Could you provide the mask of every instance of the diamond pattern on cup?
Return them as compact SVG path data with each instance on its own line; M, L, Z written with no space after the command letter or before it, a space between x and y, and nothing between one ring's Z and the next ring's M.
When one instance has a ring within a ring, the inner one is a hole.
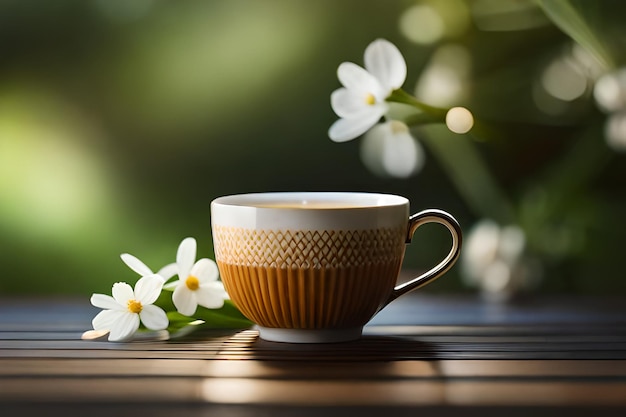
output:
M404 228L387 228L364 230L314 230L310 231L272 230L260 230L215 226L214 231L215 251L216 259L226 263L253 266L285 268L332 267L346 267L358 265L376 265L402 256L404 249L404 239L406 231Z

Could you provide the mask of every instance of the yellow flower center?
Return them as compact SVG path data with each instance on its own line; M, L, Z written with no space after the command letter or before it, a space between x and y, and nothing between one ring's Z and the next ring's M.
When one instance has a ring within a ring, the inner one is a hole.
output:
M127 306L128 310L133 313L137 314L141 312L143 308L142 304L139 301L132 299L128 301Z
M197 277L189 275L185 282L185 283L188 289L194 291L198 289L199 287L199 281Z
M370 105L374 105L376 103L376 99L373 94L370 93L366 95L365 100L366 104Z

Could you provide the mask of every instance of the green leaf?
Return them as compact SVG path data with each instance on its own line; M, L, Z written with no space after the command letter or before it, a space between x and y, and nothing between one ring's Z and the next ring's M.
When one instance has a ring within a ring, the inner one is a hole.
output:
M165 310L170 321L168 329L171 333L179 331L189 325L197 326L198 329L243 329L251 327L254 324L244 316L236 307L231 300L225 300L223 308L217 309L209 309L199 306L192 317L185 316L177 312L171 298L172 293L164 290L154 304ZM199 319L203 323L196 323Z
M594 12L597 5L595 1L552 0L536 0L551 21L565 33L582 46L607 68L614 68L616 65L608 46L602 39L601 35L598 31L594 30L594 26L600 29L602 22L594 22L594 25L590 24L594 16L598 16Z
M242 329L251 327L254 324L244 316L235 306L230 300L225 300L224 306L219 309L208 309L199 306L194 317L197 319L202 320L206 323L201 325L202 328L223 329Z
M203 324L201 321L194 318L185 316L175 311L171 311L166 313L169 320L169 325L167 330L171 333L174 333L188 326L195 326Z

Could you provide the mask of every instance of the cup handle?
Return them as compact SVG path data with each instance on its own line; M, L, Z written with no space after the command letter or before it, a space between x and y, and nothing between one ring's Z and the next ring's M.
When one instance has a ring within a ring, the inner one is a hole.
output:
M385 305L386 305L400 296L424 286L432 282L441 276L453 266L459 257L462 243L462 232L459 224L453 216L444 211L436 209L427 209L409 217L406 241L407 244L410 243L415 232L419 227L427 223L438 223L447 227L451 234L452 238L452 246L447 256L437 265L428 271L408 282L402 284L395 287Z

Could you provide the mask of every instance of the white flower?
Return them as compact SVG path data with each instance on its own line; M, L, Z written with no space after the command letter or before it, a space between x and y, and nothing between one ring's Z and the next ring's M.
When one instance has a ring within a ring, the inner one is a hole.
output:
M155 275L155 274L152 270L136 257L127 253L120 254L120 256L123 262L131 269L137 273L142 276ZM165 266L159 270L156 274L161 277L165 281L166 281L178 273L178 268L176 263L172 263Z
M91 303L96 307L103 309L91 322L95 331L109 331L108 341L121 341L130 338L137 330L141 321L149 330L162 330L167 328L169 322L165 312L160 307L153 305L162 291L163 279L159 276L154 274L145 276L138 280L134 290L129 284L122 282L115 283L112 288L112 297L104 294L92 294Z
M338 77L343 87L336 90L331 94L331 105L336 114L340 117L330 128L328 133L331 140L338 142L343 142L356 138L374 126L388 110L388 106L385 101L393 91L401 87L406 78L407 70L406 63L401 53L395 45L383 39L377 39L366 48L364 56L365 69L351 62L345 62L340 65L337 72Z
M399 178L406 178L420 170L425 162L425 155L421 146L412 136L407 125L398 121L393 120L375 126L366 133L361 144L361 156L364 163L370 170L381 176L389 176Z
M215 262L207 258L200 259L195 263L196 251L196 240L193 238L186 238L180 243L177 254L177 263L179 280L173 284L177 285L171 298L179 313L188 316L194 315L198 305L211 309L217 309L222 307L227 296L222 283L218 279L219 273L218 268Z

